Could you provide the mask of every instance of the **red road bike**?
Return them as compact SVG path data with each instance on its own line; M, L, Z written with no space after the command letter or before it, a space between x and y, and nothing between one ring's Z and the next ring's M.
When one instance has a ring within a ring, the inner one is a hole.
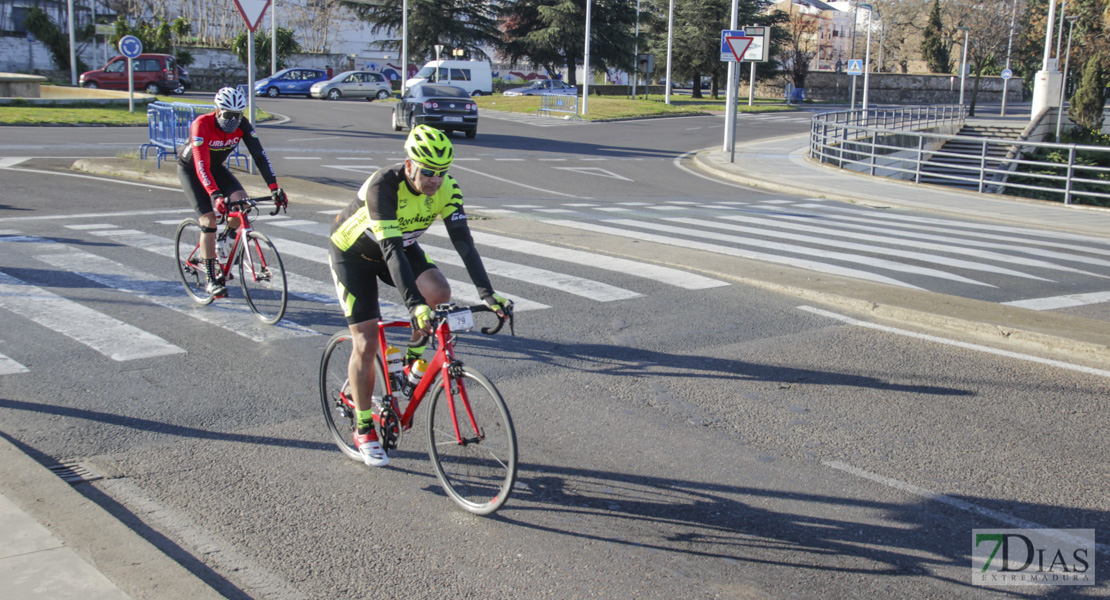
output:
M454 350L455 333L473 327L473 312L491 311L486 305L457 308L454 304L440 304L433 313L434 354L424 375L414 387L404 387L413 365L405 365L403 372L388 374L384 362L387 349L387 329L411 327L408 321L379 322L379 350L375 361L374 420L381 444L387 451L396 448L403 434L412 428L416 411L428 393L432 394L430 404L425 414L429 455L437 476L448 496L464 509L474 514L487 515L499 509L510 496L517 474L517 441L510 414L501 395L490 380L473 368L464 365ZM319 384L322 406L328 428L336 444L351 459L363 461L353 440L356 425L355 411L348 380L348 363L352 347L349 331L340 331L331 338L324 351L320 367ZM482 332L489 335L497 333L508 319L512 330L512 314L510 306L495 328L483 328ZM406 343L410 346L424 345L424 339Z
M228 240L226 257L220 257L218 265L226 282L232 279L231 270L233 265L238 265L239 282L250 309L265 323L272 325L281 320L286 309L288 292L284 268L279 254L271 241L263 234L254 230L248 215L257 209L258 202L272 202L270 196L228 202L228 218L239 218L240 224L234 240ZM201 228L198 219L186 219L178 227L175 238L175 259L179 277L190 297L199 304L209 305L215 298L206 292L207 278L199 244ZM275 206L271 216L277 214L280 207Z

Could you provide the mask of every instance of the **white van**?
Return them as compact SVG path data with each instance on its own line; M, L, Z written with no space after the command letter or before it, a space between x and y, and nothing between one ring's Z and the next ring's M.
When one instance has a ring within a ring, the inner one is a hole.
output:
M464 88L471 96L492 95L492 74L491 67L488 61L439 60L426 63L424 67L419 70L414 77L406 82L406 89L420 83L437 81L441 83L454 85Z

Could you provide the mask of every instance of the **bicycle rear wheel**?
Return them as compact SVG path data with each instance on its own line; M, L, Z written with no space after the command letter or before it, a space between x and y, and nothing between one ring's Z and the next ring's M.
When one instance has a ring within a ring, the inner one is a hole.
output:
M214 298L206 292L207 278L204 261L201 257L199 244L201 229L199 222L194 219L186 219L178 226L175 238L175 261L179 278L189 296L197 303L203 305L210 304Z
M362 462L362 458L354 444L353 436L357 427L356 417L353 407L343 400L352 401L348 384L348 367L352 346L349 332L341 331L332 336L325 348L320 365L319 386L321 401L326 423L334 441L343 453L351 459ZM376 381L374 394L384 394L384 372L379 356L375 361Z
M280 321L286 309L287 301L287 283L281 258L271 241L263 234L253 231L248 233L238 254L240 283L249 306L262 322L272 325Z
M517 475L517 448L515 432L508 410L499 392L485 376L471 368L462 367L462 378L450 377L451 394L446 393L442 382L438 382L429 407L428 428L429 453L436 473L447 494L464 509L477 515L487 515L499 509L509 498Z

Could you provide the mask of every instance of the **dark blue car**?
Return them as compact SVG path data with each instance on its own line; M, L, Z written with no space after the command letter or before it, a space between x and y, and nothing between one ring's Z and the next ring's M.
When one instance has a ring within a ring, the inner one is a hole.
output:
M270 97L278 97L282 95L300 95L309 96L313 85L319 82L328 80L327 72L321 69L303 68L288 68L276 72L273 76L259 80L256 84L255 91L257 95L266 95Z

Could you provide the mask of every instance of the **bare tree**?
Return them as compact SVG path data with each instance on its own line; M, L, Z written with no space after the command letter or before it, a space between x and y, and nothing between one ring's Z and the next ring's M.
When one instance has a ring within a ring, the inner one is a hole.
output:
M957 27L968 27L968 37L967 60L975 79L969 106L969 115L974 116L981 75L987 68L1004 66L1011 24L1012 0L981 0L975 3L949 2L946 7ZM953 42L962 43L964 36L962 31L952 31ZM1019 1L1018 11L1024 8Z
M786 34L782 47L780 59L784 67L784 75L798 88L805 88L806 80L810 65L816 53L818 42L819 16L811 14L807 14L800 11L794 11L792 3L789 18L781 25Z
M278 23L296 32L303 50L309 52L327 52L332 37L343 23L356 23L357 19L353 13L340 5L339 0L301 0L296 2L283 4L284 14L278 14Z

